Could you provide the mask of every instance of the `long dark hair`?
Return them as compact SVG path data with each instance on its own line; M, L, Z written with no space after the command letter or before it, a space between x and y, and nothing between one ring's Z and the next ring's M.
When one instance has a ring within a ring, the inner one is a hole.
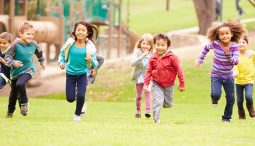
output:
M75 34L75 32L77 28L77 27L79 24L83 25L87 28L88 34L87 38L90 39L94 44L98 36L98 31L97 27L90 24L84 21L79 21L75 23L73 31L71 33L71 37L74 37L75 40L77 40L77 38Z

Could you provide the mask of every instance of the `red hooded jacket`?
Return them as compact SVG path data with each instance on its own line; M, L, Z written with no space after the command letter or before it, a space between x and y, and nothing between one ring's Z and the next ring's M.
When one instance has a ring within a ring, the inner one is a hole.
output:
M185 88L185 84L184 75L180 65L180 62L177 56L170 51L169 51L160 58L157 52L155 52L152 56L149 61L149 64L147 69L145 78L144 85L148 86L150 82L151 79L157 83L164 88L168 87L173 86L176 78L177 73L178 74L179 82L179 87Z

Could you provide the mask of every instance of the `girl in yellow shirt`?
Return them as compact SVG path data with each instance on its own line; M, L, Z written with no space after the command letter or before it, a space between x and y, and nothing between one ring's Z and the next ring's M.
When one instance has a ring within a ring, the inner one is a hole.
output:
M255 114L253 104L253 96L252 98L253 90L253 86L255 74L255 65L254 67L255 59L255 53L252 51L248 50L248 39L246 35L240 40L239 44L240 48L239 64L234 67L235 86L236 86L237 101L238 109L239 119L245 119L245 112L243 107L244 97L244 92L245 94L246 104L250 117L255 117Z

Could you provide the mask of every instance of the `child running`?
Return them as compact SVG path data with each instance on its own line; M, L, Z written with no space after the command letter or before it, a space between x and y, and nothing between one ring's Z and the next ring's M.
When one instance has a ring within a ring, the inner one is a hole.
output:
M81 121L81 113L85 100L85 96L88 82L87 75L87 70L89 65L96 67L98 63L96 59L96 55L90 52L95 52L95 46L92 40L93 36L97 35L98 33L96 28L88 23L83 21L75 22L73 33L72 31L71 37L67 41L61 50L59 57L59 65L61 69L66 69L66 98L68 102L74 102L76 99L76 108L75 113L73 119L75 121Z
M12 34L11 34L7 32L4 32L0 34L0 89L1 89L8 83L10 83L10 69L6 64L5 59L4 61L5 55L5 53L8 47L12 44L13 38Z
M233 70L233 66L238 64L239 50L238 52L239 47L237 43L243 34L244 33L244 29L243 25L239 22L235 21L229 21L220 25L209 28L207 33L207 37L211 42L205 46L195 64L196 68L199 68L201 64L202 64L207 53L212 49L214 50L213 63L211 74L211 100L213 105L216 106L221 96L222 89L222 85L226 94L226 104L223 116L222 117L222 122L229 123L232 115L233 107L235 99L234 98L234 87Z
M136 84L136 112L135 117L137 118L141 118L141 105L144 82L144 79L145 75L148 65L149 60L153 53L153 37L151 34L147 33L145 33L138 41L135 47L133 55L131 62L131 64L134 68L132 75L132 82L133 80ZM145 108L146 106L145 116L146 118L150 118L150 93L149 91L145 91Z
M248 110L250 117L255 117L255 114L253 104L253 96L252 98L253 92L253 86L255 74L255 66L254 68L255 60L255 54L254 52L249 50L248 47L248 39L246 35L243 35L245 36L241 38L239 42L240 50L239 62L238 65L234 66L234 73L236 90L237 100L238 111L239 119L244 119L246 118L244 109L243 104L244 100L244 96L245 96L246 102L246 106Z
M21 38L17 38L7 51L5 55L5 59L6 63L9 67L11 67L10 75L11 81L11 89L9 97L9 103L8 108L7 117L12 117L15 110L16 102L18 97L19 97L21 113L25 117L28 113L28 99L26 91L26 86L27 82L31 79L35 72L35 69L33 60L34 54L36 55L41 66L43 70L45 69L43 53L38 44L33 40L34 38L34 29L33 25L28 22L24 22L19 26L18 33L20 37Z
M178 57L168 48L171 46L171 42L168 36L160 33L155 36L154 37L154 46L156 50L156 51L152 56L149 61L149 65L146 74L144 84L144 90L148 90L148 86L150 82L151 78L153 83L152 85L153 107L153 114L154 122L159 124L160 122L160 110L163 106L165 108L169 108L171 107L173 103L174 87L174 83L177 75L178 75L179 81L179 86L178 88L181 92L185 90L185 81L183 72Z

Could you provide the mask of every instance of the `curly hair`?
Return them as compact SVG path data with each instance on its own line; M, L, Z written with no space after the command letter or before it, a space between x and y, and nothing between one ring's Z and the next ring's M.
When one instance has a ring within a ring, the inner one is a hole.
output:
M98 36L98 31L97 27L90 24L84 21L79 21L75 23L73 31L71 33L71 37L74 37L75 40L77 40L77 38L75 34L75 32L77 28L77 27L79 24L84 25L87 29L88 36L86 37L89 39L94 43Z
M233 35L231 39L232 42L237 42L238 44L238 42L245 32L245 30L244 26L241 22L237 21L234 21L230 20L226 22L219 25L210 27L207 32L207 37L211 42L215 40L219 40L219 29L223 27L229 27L232 34Z

